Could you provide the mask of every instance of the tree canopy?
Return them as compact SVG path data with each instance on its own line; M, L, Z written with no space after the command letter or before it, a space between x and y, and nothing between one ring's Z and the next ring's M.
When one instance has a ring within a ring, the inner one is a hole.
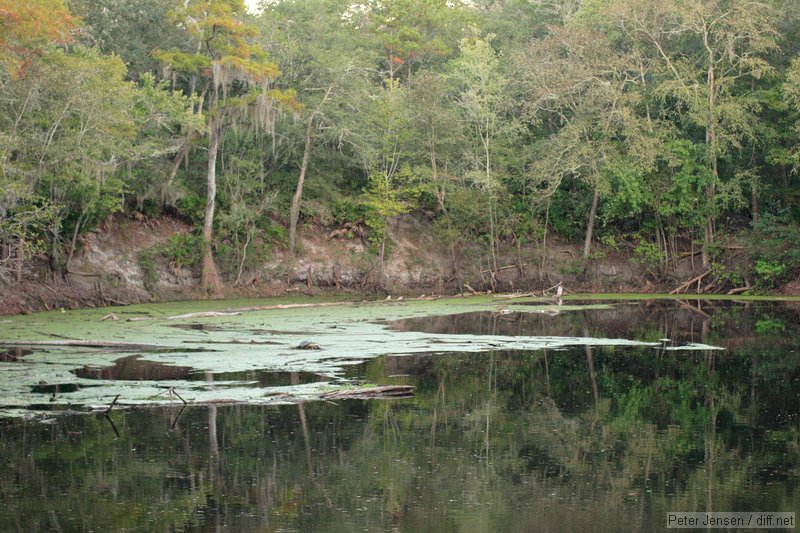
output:
M382 266L387 249L386 224L404 212L426 216L443 248L475 245L494 280L503 250L539 242L545 257L547 232L584 248L578 271L609 249L627 248L658 282L683 258L698 250L699 268L720 273L720 262L731 239L748 249L749 263L719 277L769 289L800 276L800 261L788 251L800 217L800 46L800 10L776 2L745 0L594 0L545 2L512 0L271 1L250 14L241 0L99 0L0 0L0 277L21 279L44 258L52 271L64 276L79 238L111 213L174 213L195 225L202 252L203 287L218 294L225 282L238 282L273 247L287 247L293 257L304 254L298 238L311 222L329 229L358 228ZM768 238L781 243L768 249L761 245Z

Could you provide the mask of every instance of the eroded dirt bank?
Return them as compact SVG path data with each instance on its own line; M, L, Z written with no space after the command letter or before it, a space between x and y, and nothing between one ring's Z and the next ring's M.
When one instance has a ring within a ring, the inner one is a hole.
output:
M332 237L329 229L306 225L300 235L299 256L291 258L282 243L271 244L269 258L244 272L237 285L232 273L227 281L225 297L260 297L297 294L347 294L365 296L444 294L479 291L510 292L540 292L562 281L568 292L667 292L702 272L698 257L686 256L666 274L657 279L624 251L598 249L598 257L586 263L582 260L580 247L549 238L545 249L541 243L518 244L514 242L501 242L498 269L492 276L488 251L477 246L453 248L436 241L427 219L407 215L397 218L389 227L390 247L382 270L376 254L361 237L339 232ZM175 236L191 234L191 227L176 219L166 217L156 220L111 219L81 239L68 275L55 277L43 263L37 270L25 273L22 283L0 285L0 314L8 315L63 308L68 309L145 302L204 299L208 296L198 289L199 270L173 263L155 253ZM699 285L702 291L711 281L704 278Z

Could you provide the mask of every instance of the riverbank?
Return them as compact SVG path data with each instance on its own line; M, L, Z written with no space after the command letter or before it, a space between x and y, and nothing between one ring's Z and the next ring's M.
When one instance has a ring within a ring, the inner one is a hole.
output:
M456 248L443 246L434 239L431 225L424 217L404 216L396 218L389 226L389 249L383 266L365 240L352 232L331 232L329 228L306 226L300 234L298 256L290 257L283 243L269 243L269 254L249 268L230 272L223 294L228 298L252 298L299 295L324 295L360 298L511 292L541 294L561 282L568 293L668 293L673 291L710 294L743 293L751 289L746 276L734 287L730 273L747 268L740 249L718 272L703 269L696 254L688 253L672 263L669 271L656 274L628 250L597 246L592 258L584 262L579 246L550 237L545 247L541 242L522 245L512 240L501 243L496 271L491 268L488 253L477 246ZM204 300L209 296L199 288L199 269L189 261L176 260L175 243L191 242L192 227L176 218L166 217L155 220L134 220L121 217L111 219L80 239L69 273L55 278L44 263L35 270L25 273L21 282L3 286L0 298L0 316L64 308L71 309L150 302ZM800 294L800 283L783 287L777 294Z

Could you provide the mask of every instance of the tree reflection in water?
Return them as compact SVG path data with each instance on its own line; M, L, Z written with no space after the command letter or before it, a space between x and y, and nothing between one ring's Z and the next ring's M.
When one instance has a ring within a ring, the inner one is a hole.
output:
M649 531L663 528L667 511L792 511L798 509L800 478L799 384L797 311L793 308L690 305L672 303L550 317L523 315L452 317L425 321L425 328L466 332L622 337L646 340L673 339L655 348L599 346L550 351L384 357L352 369L353 374L377 383L406 383L418 386L416 396L409 400L320 402L278 407L228 405L133 409L109 414L120 432L118 439L100 414L57 417L48 422L3 420L0 433L5 464L0 474L0 522L5 529L24 531L343 531ZM683 341L725 346L726 350L669 350ZM205 377L213 387L214 374Z

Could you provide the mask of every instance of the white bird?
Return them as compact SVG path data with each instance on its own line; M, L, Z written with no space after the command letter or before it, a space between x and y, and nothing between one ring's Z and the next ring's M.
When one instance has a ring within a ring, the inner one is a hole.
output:
M557 288L556 295L557 299L561 300L563 293L563 288L561 284L562 283L559 283Z

